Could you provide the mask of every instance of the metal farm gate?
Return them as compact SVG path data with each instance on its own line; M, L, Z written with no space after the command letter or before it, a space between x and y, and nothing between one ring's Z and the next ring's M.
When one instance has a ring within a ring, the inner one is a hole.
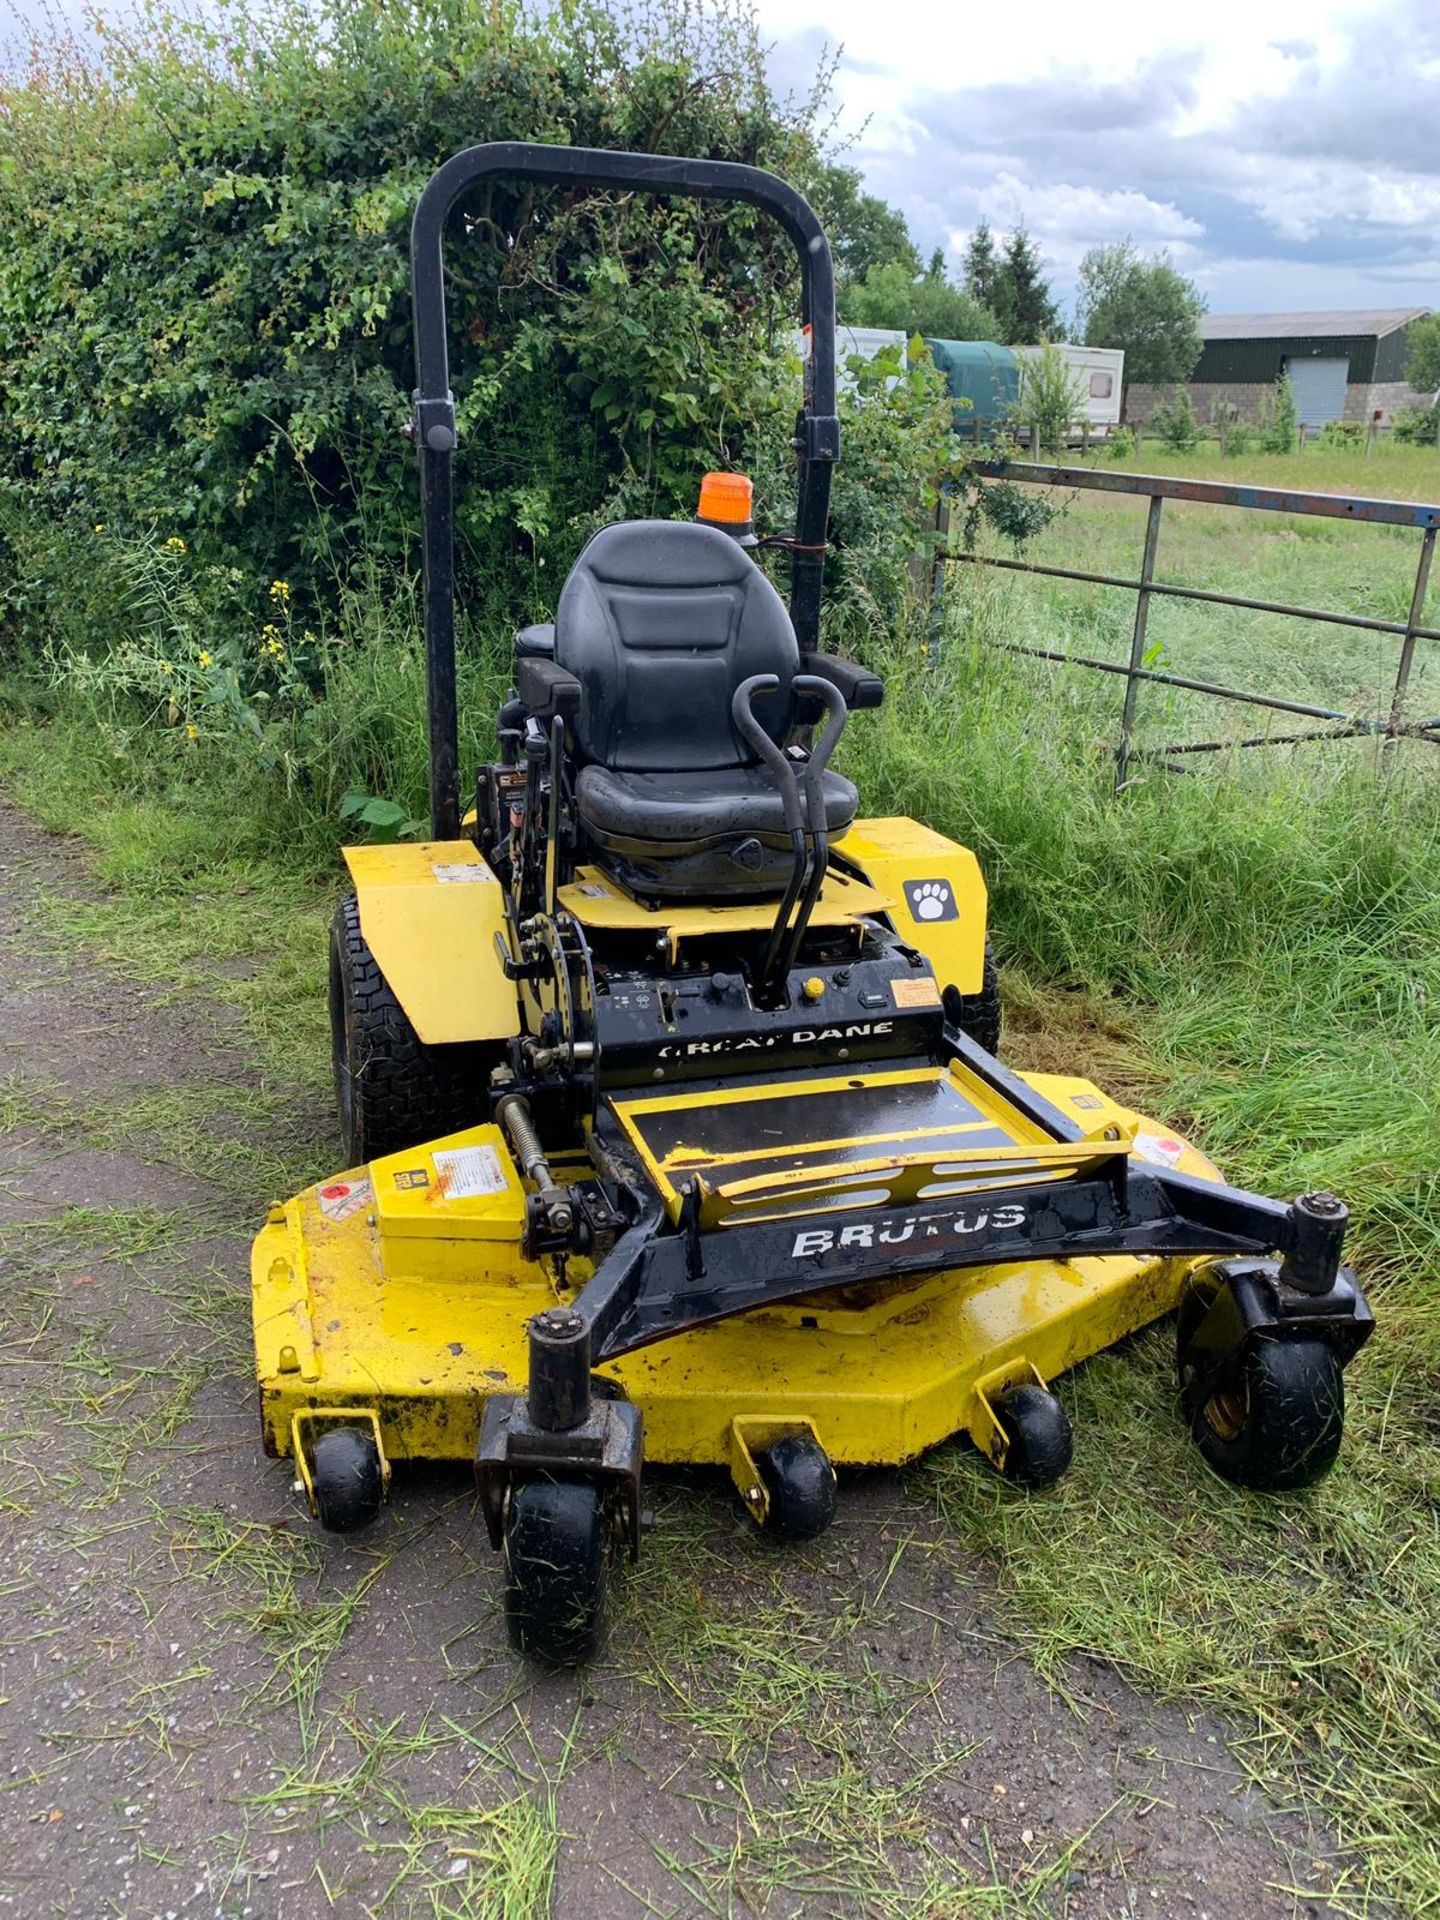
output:
M1183 772L1177 758L1235 748L1365 736L1419 739L1440 745L1440 716L1413 718L1406 709L1418 643L1440 641L1440 627L1425 624L1426 604L1440 518L1440 507L1365 497L1026 463L990 462L976 469L981 477L1047 487L1139 496L1149 503L1140 573L1136 578L948 549L948 538L937 555L934 589L938 604L951 564L970 564L1121 589L1136 595L1128 662L1110 661L1049 648L1001 642L1004 650L1125 678L1126 684L1116 754L1117 789L1128 781L1132 762L1141 758ZM1164 504L1168 500L1413 528L1421 535L1408 611L1405 621L1308 607L1168 582L1157 577L1157 555ZM1146 664L1148 614L1156 596L1195 601L1396 636L1401 642L1387 716L1382 719L1173 673ZM1139 692L1146 682L1180 689L1324 724L1286 732L1181 743L1155 749L1136 749L1134 735ZM941 503L939 530L948 537L950 509Z

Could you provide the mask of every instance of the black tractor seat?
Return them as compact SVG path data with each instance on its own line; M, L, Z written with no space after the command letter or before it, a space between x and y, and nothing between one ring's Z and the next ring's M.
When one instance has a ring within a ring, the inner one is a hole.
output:
M575 797L583 838L622 883L656 896L783 893L795 868L781 787L734 724L732 705L737 687L756 675L773 675L778 685L755 698L754 712L768 738L783 748L799 725L816 718L792 684L799 674L819 675L838 685L850 706L879 705L882 684L849 663L799 651L788 612L772 586L744 549L722 531L694 522L643 521L613 525L598 532L583 550L562 591L549 655L538 630L518 652L517 681L529 710L568 708L576 768ZM826 771L823 786L827 830L839 835L852 823L859 799L851 781Z
M666 843L677 851L688 850L695 844L741 835L783 837L788 848L781 796L769 771L761 767L708 771L702 781L693 774L659 773L622 773L593 765L580 772L577 791L582 816L595 832L608 836ZM841 833L853 822L858 792L849 780L828 771L825 776L826 826L831 835Z

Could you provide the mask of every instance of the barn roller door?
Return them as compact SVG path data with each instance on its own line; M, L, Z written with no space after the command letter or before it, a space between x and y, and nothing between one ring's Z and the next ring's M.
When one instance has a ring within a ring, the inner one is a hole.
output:
M1304 427L1319 427L1343 417L1350 361L1347 357L1291 358L1286 369L1294 391L1299 422Z

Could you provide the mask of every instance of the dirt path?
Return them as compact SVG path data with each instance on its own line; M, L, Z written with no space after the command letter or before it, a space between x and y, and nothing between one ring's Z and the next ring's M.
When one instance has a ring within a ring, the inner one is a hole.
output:
M1006 1645L1004 1611L984 1567L958 1550L909 1484L879 1473L844 1486L837 1526L812 1546L779 1552L750 1528L716 1480L671 1478L650 1489L660 1522L638 1574L623 1583L607 1658L582 1676L534 1677L506 1650L496 1573L462 1473L400 1476L392 1509L368 1538L338 1545L317 1536L291 1492L289 1472L260 1456L249 1367L247 1244L274 1182L324 1171L328 1120L321 1091L270 1087L249 1060L239 1026L199 1002L131 985L58 939L45 900L95 894L82 856L0 804L0 1655L0 1914L90 1916L502 1915L539 1920L553 1860L556 1915L826 1914L1152 1916L1237 1920L1330 1911L1281 1889L1311 1884L1326 1843L1244 1785L1215 1722L1145 1701L1098 1663L1073 1667L1055 1693Z

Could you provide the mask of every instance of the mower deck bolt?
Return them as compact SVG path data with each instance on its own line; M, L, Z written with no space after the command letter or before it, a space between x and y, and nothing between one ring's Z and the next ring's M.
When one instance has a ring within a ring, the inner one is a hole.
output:
M1344 1203L1331 1193L1324 1191L1301 1195L1301 1205L1311 1214L1326 1217L1337 1217L1347 1211Z

